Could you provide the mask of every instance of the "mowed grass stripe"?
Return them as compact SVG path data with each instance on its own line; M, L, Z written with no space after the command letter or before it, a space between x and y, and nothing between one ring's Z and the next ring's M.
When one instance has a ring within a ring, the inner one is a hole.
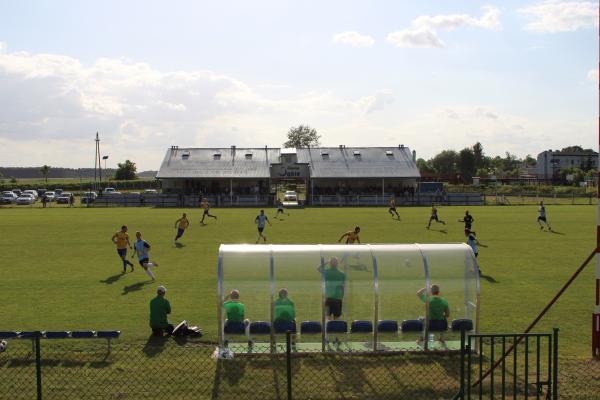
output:
M3 309L0 330L35 329L122 329L125 339L142 339L148 336L148 301L153 297L156 284L166 284L173 309L172 321L186 319L203 327L209 338L216 337L216 266L218 247L221 243L254 243L256 236L254 221L259 209L213 209L219 220L208 219L206 227L199 224L201 213L198 209L103 208L99 209L74 208L22 209L0 209L0 247L5 255L2 264ZM480 249L479 259L483 273L498 282L481 281L481 329L486 332L521 331L527 326L595 246L595 206L548 206L548 218L557 233L540 231L536 223L537 212L534 206L512 207L469 207L475 219L474 228L481 242L490 247ZM265 230L270 243L336 243L342 233L360 224L362 243L443 243L464 241L463 225L457 221L464 213L465 207L440 207L439 215L448 225L433 224L431 230L425 229L429 216L429 208L399 208L401 221L394 221L384 208L333 208L292 210L280 220L273 219L274 209L266 210L273 225ZM593 310L594 268L592 264L580 277L540 324L537 331L546 331L555 326L561 327L561 353L588 356L590 346L590 314ZM142 231L146 240L152 245L151 258L161 263L156 269L157 283L152 285L135 260L136 271L121 276L121 264L110 238L124 224L128 224L132 241L136 230ZM181 240L184 247L176 248L172 242L176 231L173 224L186 211L192 225ZM410 302L410 296L403 294L398 298Z

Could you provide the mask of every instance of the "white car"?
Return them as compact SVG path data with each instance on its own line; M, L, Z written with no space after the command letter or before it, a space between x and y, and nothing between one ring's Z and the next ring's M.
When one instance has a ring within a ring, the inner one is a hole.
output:
M24 193L16 199L16 204L19 205L33 205L35 202L35 197L30 193Z
M116 190L116 189L112 187L108 187L104 189L103 193L106 194L111 194L117 191Z
M56 193L53 191L48 191L44 193L44 197L45 196L47 201L50 202L54 201L56 197Z
M282 202L285 207L291 207L291 208L295 207L299 207L298 197L296 192L294 191L287 191L284 193L284 197Z
M155 189L147 189L144 191L144 195L157 195L158 193L159 192Z
M2 197L0 199L0 204L11 204L15 203L18 197L14 192L10 191L6 191L2 193Z
M25 194L32 194L37 201L38 196L38 192L35 190L26 190L22 193Z

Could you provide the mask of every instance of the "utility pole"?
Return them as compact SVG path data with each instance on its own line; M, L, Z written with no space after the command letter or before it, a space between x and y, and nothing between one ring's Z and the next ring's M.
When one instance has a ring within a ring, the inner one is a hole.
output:
M96 190L99 190L102 178L101 165L100 145L100 141L98 132L97 131L95 140L96 144L95 155L94 179ZM99 175L99 183L97 182L96 177L96 171L98 171Z

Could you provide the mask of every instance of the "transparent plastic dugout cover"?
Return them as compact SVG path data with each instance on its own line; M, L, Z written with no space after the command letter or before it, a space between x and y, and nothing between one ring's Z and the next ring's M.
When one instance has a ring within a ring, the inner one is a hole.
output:
M275 303L280 289L287 288L288 296L295 304L295 318L298 334L303 320L320 323L324 331L328 320L334 318L326 314L326 299L331 290L326 287L325 271L331 268L332 260L339 272L344 273L340 320L347 322L347 333L335 336L347 342L361 342L364 350L374 350L378 342L406 340L401 332L377 332L378 321L396 321L400 328L403 320L416 320L428 317L426 304L432 293L428 289L426 302L422 302L415 294L421 288L436 284L440 286L440 295L448 301L450 309L449 326L453 319L467 319L473 322L473 330L477 331L479 297L479 279L475 257L466 244L403 244L399 245L220 245L218 266L218 302L219 340L222 345L224 337L225 312L222 305L226 295L236 288L240 293L240 301L245 307L245 317L253 322L264 321L274 325ZM351 333L352 321L370 321L372 332ZM303 343L309 340L319 344L318 348L326 349L327 334L323 333L300 338ZM274 340L275 334L272 328L270 335L263 335L265 340ZM423 324L423 334L427 329L428 324Z

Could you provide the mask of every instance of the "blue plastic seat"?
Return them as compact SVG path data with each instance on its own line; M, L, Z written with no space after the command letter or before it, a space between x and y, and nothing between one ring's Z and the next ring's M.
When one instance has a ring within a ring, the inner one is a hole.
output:
M93 331L72 331L71 334L71 338L79 339L79 338L83 339L84 338L92 338L95 336L95 332Z
M322 332L322 326L320 322L316 321L302 321L300 325L300 330L301 334L318 334Z
M112 339L117 338L119 337L121 332L119 331L98 331L97 333L97 337L99 338Z
M423 330L423 321L421 320L403 320L401 324L401 331L404 332L422 332Z
M250 334L270 334L271 330L271 326L270 322L262 321L258 321L250 323Z
M473 329L473 321L469 319L457 319L452 321L451 326L451 330L454 331L460 331L463 329L466 331L472 331Z
M394 333L398 332L398 322L394 320L379 320L377 324L377 331L380 332L390 333Z
M371 321L367 320L354 320L351 324L351 333L369 333L373 332L373 325Z
M224 333L227 334L233 335L238 334L242 335L245 334L245 330L246 326L243 322L237 321L226 321L224 327Z
M442 332L448 330L448 324L447 320L430 320L429 323L429 331L436 332Z
M347 331L347 323L346 321L338 320L330 320L332 321L327 321L326 326L326 332L329 333L346 333Z
M19 332L9 331L3 331L1 332L0 333L0 339L16 338L19 336Z
M69 332L67 331L48 331L43 335L48 339L64 339L69 338Z
M285 333L289 331L292 333L296 333L296 322L294 321L275 321L273 325L274 327L275 333Z

